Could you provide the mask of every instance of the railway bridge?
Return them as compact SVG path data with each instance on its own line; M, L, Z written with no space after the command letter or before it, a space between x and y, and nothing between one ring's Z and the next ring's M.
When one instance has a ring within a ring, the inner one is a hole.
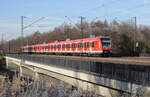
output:
M63 81L70 84L81 88L87 90L95 91L100 94L106 97L112 97L111 95L117 91L119 91L131 93L137 93L139 89L143 88L150 89L150 58L109 58L89 57L85 57L65 56L45 55L26 55L10 54L6 54L5 59L6 57L7 68L13 69L17 69L22 75L27 75L23 73L25 69L31 70L28 72L28 76L35 76L37 79L39 73L44 74ZM21 68L26 68L24 69Z

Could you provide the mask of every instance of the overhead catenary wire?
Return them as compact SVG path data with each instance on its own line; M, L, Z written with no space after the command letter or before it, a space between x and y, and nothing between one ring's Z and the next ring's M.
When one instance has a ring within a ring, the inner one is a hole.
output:
M97 9L102 8L107 6L118 2L122 0L114 0L112 1L108 3L108 2L99 6L92 9L90 9L79 14L81 14L89 13L96 10ZM129 9L125 9L125 10L129 10L130 11L135 10L142 7L147 6L150 4L150 1L149 3L136 5L136 6L128 8ZM123 15L128 13L125 12L124 14L122 10L118 10L120 11L116 11L112 13L108 13L107 15L111 17L112 17L112 15L116 14L117 15L118 14ZM105 14L104 16L106 16ZM86 15L86 17L87 17L87 16ZM116 17L116 16L115 15L115 17Z
M148 4L140 4L133 7L131 7L125 10L127 10L132 11L142 7L148 6L150 3L146 3ZM126 14L128 13L124 13L122 12L124 11L120 10L112 13L111 12L111 16L112 14L116 14L116 15L121 13L121 15Z
M105 4L103 4L99 6L88 10L81 13L80 14L88 13L93 11L94 10L101 8L105 6L107 6L114 3L121 1L122 0L114 0L109 3L108 2Z

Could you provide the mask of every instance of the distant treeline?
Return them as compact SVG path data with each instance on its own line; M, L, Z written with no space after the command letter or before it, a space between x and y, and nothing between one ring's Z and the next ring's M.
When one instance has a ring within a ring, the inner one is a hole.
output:
M116 22L118 21L114 20L109 23L108 24L107 20L103 21L97 20L99 21L93 21L89 23L89 22L84 21L82 25L78 22L77 24L73 25L72 25L65 23L61 25L58 27L54 28L54 30L42 33L41 33L38 31L34 32L34 34L27 36L22 39L20 37L16 39L11 40L5 43L3 46L1 44L0 47L2 49L6 51L4 52L10 52L12 53L17 52L20 50L20 46L22 45L21 41L23 41L23 45L29 45L43 43L53 42L57 40L58 41L60 41L68 39L79 39L83 37L86 38L92 36L99 36L101 35L106 36L110 36L112 40L112 48L113 53L117 54L128 55L133 55L133 53L139 54L140 53L150 53L150 26L142 26L144 25L136 26L135 28L135 24L130 21ZM82 37L81 28L83 28L83 35Z

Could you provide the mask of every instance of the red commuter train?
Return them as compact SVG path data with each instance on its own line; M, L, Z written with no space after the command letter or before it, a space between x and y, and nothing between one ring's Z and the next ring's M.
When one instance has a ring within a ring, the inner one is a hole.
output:
M110 37L106 36L98 36L100 37L88 38L73 40L69 40L57 42L49 43L40 44L30 45L25 46L21 48L23 53L36 53L36 54L38 53L43 54L41 53L46 54L62 54L67 55L65 54L72 55L80 55L84 54L89 55L110 55L112 47L111 49L111 41Z

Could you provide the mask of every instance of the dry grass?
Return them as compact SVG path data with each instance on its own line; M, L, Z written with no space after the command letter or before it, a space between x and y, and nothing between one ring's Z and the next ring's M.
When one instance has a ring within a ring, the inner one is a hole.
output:
M14 75L13 78L13 80L11 81L7 78L3 76L0 76L0 97L101 97L94 92L84 91L82 89L78 88L73 88L69 87L64 83L61 80L60 82L56 84L50 80L33 80L28 78L24 79L24 78L17 77L17 75ZM142 87L138 89L138 94L128 95L130 94L123 94L116 97L150 97L150 92L144 88Z
M84 91L81 89L76 89L78 88L73 89L69 88L66 86L65 87L65 83L62 82L62 81L57 84L58 85L53 85L53 82L49 81L35 80L34 81L30 79L26 78L28 79L21 79L15 75L13 78L13 79L10 83L10 80L3 78L3 81L1 78L0 87L0 97L98 97L100 96L93 92Z

